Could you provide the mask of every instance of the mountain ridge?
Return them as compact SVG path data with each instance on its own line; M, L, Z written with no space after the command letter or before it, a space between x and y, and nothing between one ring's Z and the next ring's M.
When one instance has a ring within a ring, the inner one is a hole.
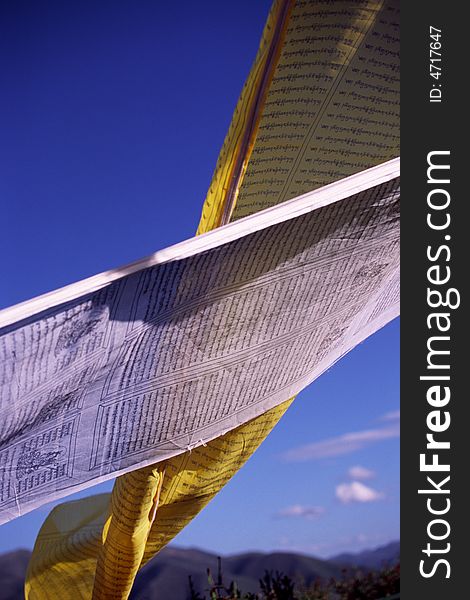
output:
M371 570L397 562L399 558L400 543L398 541L357 553L343 553L327 559L322 559L305 554L278 551L266 553L254 551L222 556L222 568L225 585L235 580L242 592L257 591L259 578L263 576L265 570L281 571L293 579L307 585L312 584L315 580L341 577L342 569L357 567ZM217 554L194 547L187 548L175 546L167 546L138 573L130 598L132 600L150 600L163 597L167 600L186 600L188 596L188 578L190 574L197 589L202 592L208 588L206 569L210 568L215 577L217 572ZM19 600L23 598L23 581L30 555L30 550L21 549L0 555L0 600Z

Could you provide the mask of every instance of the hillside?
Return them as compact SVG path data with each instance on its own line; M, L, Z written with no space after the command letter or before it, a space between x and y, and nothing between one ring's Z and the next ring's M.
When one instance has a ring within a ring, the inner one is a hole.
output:
M214 576L217 572L217 556L199 550L175 548L170 547L162 551L159 556L144 568L136 581L131 598L135 600L142 600L157 598L162 589L166 590L165 595L166 600L185 600L188 589L188 576L191 575L197 589L202 591L208 588L206 570L209 566ZM258 590L258 580L266 570L278 570L288 574L293 578L308 584L319 578L327 578L340 575L341 569L338 565L312 557L288 553L246 553L222 558L223 580L227 585L234 579L243 592Z
M281 571L296 580L309 584L319 578L339 577L343 567L357 565L372 569L387 563L395 562L399 556L399 542L394 542L385 546L355 554L342 554L327 560L318 559L307 555L281 552L267 553L250 552L224 557L222 563L225 584L235 579L242 592L258 590L258 580L266 570ZM136 581L130 599L135 600L152 600L158 598L168 600L186 600L188 589L188 575L192 576L196 589L202 591L207 589L206 568L210 568L215 576L217 569L217 555L198 549L169 546L142 569ZM30 554L29 550L18 550L0 556L0 600L21 600L23 596L23 580Z
M356 554L348 553L344 553L330 558L329 561L336 564L366 567L370 569L377 569L386 566L392 565L399 561L400 557L400 541L395 541L386 545L370 550L366 550Z
M26 570L30 555L31 554L29 550L20 549L15 551L0 555L0 600L19 600L24 598L23 591L23 583Z

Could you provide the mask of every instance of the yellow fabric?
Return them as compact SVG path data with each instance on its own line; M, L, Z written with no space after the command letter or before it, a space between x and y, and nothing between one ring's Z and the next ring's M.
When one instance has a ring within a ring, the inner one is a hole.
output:
M91 598L94 575L98 553L101 547L101 537L104 523L108 515L109 500L110 494L101 494L56 506L47 517L38 535L26 575L25 590L25 597L30 600L87 599Z
M148 536L155 518L165 472L150 468L135 471L117 479L111 496L110 513L105 522L102 533L102 543L98 556L92 596L93 600L119 599L128 597L143 556Z
M242 466L269 433L290 405L290 400L208 444L185 453L161 465L141 469L118 478L111 494L104 494L61 504L52 510L38 534L26 577L25 596L29 600L72 600L104 598L108 599L127 598L135 573L192 520ZM159 504L153 521L156 496L160 492Z
M201 234L211 230L228 221L236 201L238 193L253 147L263 106L272 76L280 54L293 4L292 0L275 0L272 7L263 32L258 52L239 99L227 134L221 149L209 189L203 207L197 234ZM224 220L224 212L227 216Z
M39 533L26 576L25 595L27 600L54 598L69 599L127 599L138 569L183 529L242 466L268 434L291 403L291 399L256 419L203 446L164 462L117 478L112 494L92 497L58 506L50 514ZM283 0L274 2L264 30L259 50L253 67L243 89L234 117L222 149L203 209L197 233L201 234L219 225L222 220L232 177L237 176L236 193L242 178L256 133L257 114L252 105L258 100L260 83L266 87L279 54L282 32L276 41L276 49L271 46L279 15L285 18L291 4ZM242 148L241 139L247 127L247 115L253 113L241 171L235 175L234 170ZM160 502L153 527L148 517L160 482L161 488ZM71 532L67 523L73 523L72 512L81 516L79 522ZM234 206L236 194L230 200ZM57 525L59 518L62 528Z
M197 232L204 233L232 219L242 217L398 155L398 82L388 76L396 61L397 45L388 34L396 15L396 0L322 3L282 0L275 0L265 28L257 56L238 103L212 179ZM293 400L284 403L208 444L179 455L169 460L118 478L112 493L58 506L50 514L39 533L27 574L26 600L99 598L126 599L138 569L173 538L217 493L240 468L269 433ZM378 54L372 63L367 55L386 32L387 55ZM348 100L347 93L364 70L368 71L365 90L358 84L355 100ZM327 12L344 14L344 23L328 25ZM322 41L312 45L309 36L318 27ZM353 108L344 109L344 102L355 103ZM159 506L152 522L159 493Z

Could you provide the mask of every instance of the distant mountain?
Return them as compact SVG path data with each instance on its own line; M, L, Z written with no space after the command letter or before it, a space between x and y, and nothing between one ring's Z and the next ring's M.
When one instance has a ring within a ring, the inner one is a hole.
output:
M280 571L307 585L318 579L325 579L341 577L342 567L347 566L359 566L372 569L397 561L399 554L399 542L394 542L383 547L354 554L342 554L328 560L323 560L305 555L283 552L265 553L252 552L223 557L222 562L223 578L225 585L235 580L242 592L259 591L258 579L263 576L265 570ZM206 571L209 567L215 579L217 572L217 555L194 548L182 548L170 546L161 551L158 556L147 564L139 573L130 596L131 600L153 600L158 597L167 600L186 600L188 595L188 576L191 575L197 590L203 593L208 587ZM22 600L24 578L30 553L27 549L0 555L0 600Z
M137 578L130 599L135 600L148 600L162 596L162 590L165 590L165 600L186 600L188 592L188 576L191 575L196 589L202 592L208 588L206 569L210 568L215 579L217 575L217 556L200 550L170 547L161 551L157 558L144 567ZM223 581L227 586L232 581L236 581L239 588L244 592L255 592L259 590L259 578L263 576L265 570L281 571L291 577L308 585L318 578L340 577L341 567L326 561L307 556L289 553L245 553L222 558Z
M395 541L386 545L370 550L366 550L355 554L345 553L335 556L329 559L329 562L342 565L349 565L352 567L358 567L356 566L366 567L370 569L375 569L390 565L396 564L400 559L400 541Z
M26 570L29 560L31 554L29 550L20 549L15 551L0 555L0 600L19 600L24 598L23 587Z

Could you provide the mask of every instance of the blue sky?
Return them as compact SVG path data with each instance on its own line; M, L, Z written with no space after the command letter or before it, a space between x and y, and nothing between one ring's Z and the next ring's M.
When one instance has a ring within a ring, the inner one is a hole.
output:
M2 3L0 14L0 75L4 90L0 99L0 148L2 213L0 308L141 257L194 234L207 187L239 93L250 68L270 3L259 2L157 2ZM294 550L322 556L378 545L399 537L398 341L399 325L397 320L366 341L303 392L262 447L204 512L178 536L175 543L228 553L254 549ZM0 551L30 546L48 510L41 508L0 528ZM111 489L110 482L97 489Z

